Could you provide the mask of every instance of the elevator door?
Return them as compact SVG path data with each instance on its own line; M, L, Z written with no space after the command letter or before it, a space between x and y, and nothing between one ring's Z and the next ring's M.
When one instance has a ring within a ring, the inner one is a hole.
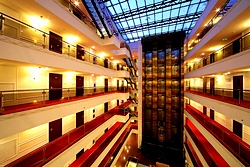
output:
M49 142L51 142L56 139L60 137L61 135L62 137L62 120L60 117L60 119L50 122L49 123Z
M62 75L60 74L49 73L49 89L50 87L49 92L49 100L53 100L60 99L62 96Z
M76 96L82 96L84 93L84 77L80 76L76 76Z

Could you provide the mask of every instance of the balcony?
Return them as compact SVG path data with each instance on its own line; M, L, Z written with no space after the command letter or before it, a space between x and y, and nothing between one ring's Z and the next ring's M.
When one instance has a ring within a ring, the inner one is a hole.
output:
M186 87L185 93L186 92L194 94L208 98L216 100L233 105L234 105L250 109L250 90L240 90L236 89L220 88L214 88L214 89L199 87Z
M198 69L214 63L232 56L247 50L250 49L250 32L247 33L239 38L228 44L215 52L212 53L208 55L196 62L192 65L186 65L185 69L185 73L187 73Z
M229 167L229 165L223 158L215 149L209 142L199 131L191 122L190 120L187 120L187 125L186 123L185 127L187 134L189 134L192 140L204 158L208 166L221 166L225 167L227 166Z
M201 41L199 40L203 40L202 39L216 23L219 22L220 19L222 19L235 3L237 1L233 0L227 0L227 1L223 3L223 4L220 8L220 9L206 25L205 27L197 37L189 46L188 51L192 50L195 45Z
M232 132L226 128L210 118L198 110L193 107L189 105L186 106L186 111L192 116L209 132L224 146L238 159L246 166L250 166L250 147L248 144L243 141Z
M120 115L125 116L125 114L119 106L116 107L101 115L97 117L93 120L84 124L79 127L72 130L53 141L44 145L44 146L40 147L35 150L16 160L7 165L8 166L42 166L50 161L58 155L72 146L103 124L105 122L112 118L112 117L116 115ZM123 104L123 108L124 107L129 104L130 104L130 102L126 102Z
M0 13L0 22L2 29L1 28L2 35L1 40L4 41L14 43L15 45L19 45L29 47L35 50L39 50L46 53L53 54L55 53L61 55L65 58L70 59L75 59L83 61L90 64L94 64L103 67L114 70L117 70L117 65L108 60L109 59L102 58L94 54L87 51L83 47L78 44L74 45L61 39L63 38L56 34L56 38L57 37L61 38L56 45L53 46L53 44L50 39L51 39L52 33L49 33L36 28L24 22L18 20L14 18L3 13ZM11 57L3 57L1 58L11 60ZM5 37L5 36L15 39L12 41ZM19 59L12 58L17 62ZM18 42L20 41L24 42L24 44ZM20 59L20 61L24 61L24 59ZM29 63L34 63L32 62L26 62ZM120 71L124 69L119 69Z
M66 88L42 89L20 90L0 91L0 115L4 115L23 111L55 105L65 103L92 98L100 96L107 95L111 93L126 93L128 92L127 88L123 87L118 87L120 88L109 86L111 87L87 87L81 88L83 87L71 88ZM50 97L54 94L59 94L57 93L62 94L59 99L51 100L50 100L49 96Z

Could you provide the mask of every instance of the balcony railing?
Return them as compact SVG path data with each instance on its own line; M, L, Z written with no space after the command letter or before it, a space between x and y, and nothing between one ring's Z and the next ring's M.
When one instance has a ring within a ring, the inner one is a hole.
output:
M214 25L222 18L235 3L237 1L233 0L227 0L220 9L215 15L208 23L202 31L197 37L194 41L189 47L188 49L189 51L192 50L195 45L199 43L201 39L205 36Z
M85 167L90 167L98 157L104 150L109 144L112 140L119 132L125 124L118 122L116 124L111 127L108 131L97 140L94 146L87 150L76 160L68 167L80 167L78 166Z
M89 98L103 95L111 93L119 92L124 93L128 92L128 91L127 87L116 87L111 86L107 87L87 87L65 88L42 89L15 90L12 90L0 91L0 114L5 114L22 111L37 108L54 105L67 102L85 99L85 98ZM53 96L56 95L57 99L53 99L50 97L55 97Z
M28 24L18 20L12 17L0 12L0 30L1 34L6 36L33 44L46 50L49 50L49 33L46 32L40 29L34 27ZM117 65L113 63L107 59L102 58L94 54L87 51L82 47L82 48L84 52L84 56L79 57L78 55L77 57L77 46L74 45L62 40L62 48L59 49L62 50L62 55L64 55L68 57L76 58L76 59L92 63L92 64L96 64L110 69L117 70ZM121 70L125 70L122 68L118 69Z
M215 52L212 53L195 63L191 66L186 65L185 69L185 73L187 73L205 66L211 64L220 60L236 54L244 51L250 49L250 32L247 33L239 38L228 44Z
M246 108L250 108L250 103L249 105L250 97L250 90L237 89L221 88L217 88L211 89L208 87L187 87L186 86L185 91L192 93L193 93L210 98L228 103L235 105L239 105Z
M212 133L215 138L219 141L236 157L245 165L248 166L250 166L250 146L241 139L238 137L232 132L212 119L193 107L187 104L186 107L186 111L191 115L206 129L211 133Z
M209 166L213 166L214 167L218 166L219 167L221 166L226 167L226 166L229 167L229 165L223 158L215 149L209 142L199 131L192 123L190 120L187 120L185 127L188 133L191 137L196 146L199 150Z
M17 166L42 166L47 163L55 157L84 137L90 133L101 125L115 115L121 115L125 116L125 113L121 112L118 107L116 107L97 117L91 121L84 124L77 128L76 128L65 134L53 141L44 145L16 160L7 165L8 167Z

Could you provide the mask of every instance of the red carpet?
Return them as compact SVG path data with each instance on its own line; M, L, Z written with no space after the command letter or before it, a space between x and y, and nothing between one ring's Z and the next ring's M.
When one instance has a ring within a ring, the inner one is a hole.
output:
M194 94L205 97L220 101L234 105L240 106L246 108L250 109L250 101L247 101L241 100L239 105L239 101L238 99L234 99L234 98L216 95L212 95L207 93L202 93L202 92L186 90L185 92L186 92Z
M133 123L131 122L126 129L119 138L113 146L105 157L99 165L100 166L110 166L116 156L120 150L122 146L129 134L132 129L138 129L138 127L137 123ZM111 160L112 155L113 157Z
M45 105L44 106L42 102L33 103L29 103L17 105L11 106L3 107L3 111L2 115L4 115L19 112L33 109L40 108L48 106L50 106L65 103L79 100L91 98L105 95L113 93L116 93L120 91L111 91L113 92L98 93L90 95L82 96L80 96L70 97L69 101L68 98L61 99L55 100L49 100L45 101Z
M74 129L55 140L35 150L16 160L7 165L9 167L14 166L18 167L31 166L41 166L45 164L51 160L56 156L61 153L69 147L91 132L99 126L115 115L124 115L124 111L118 110L122 107L118 106L101 115L97 117L93 120L75 129ZM121 105L126 108L131 102L127 101Z
M191 122L192 121L187 120L187 124L185 127L188 132L195 143L195 144L198 148L201 153L209 166L227 167L229 167L229 165L222 157L213 147L207 140L199 131Z
M100 137L92 147L85 152L76 160L69 166L72 167L80 167L84 166L88 167L91 166L96 159L106 147L112 140L117 134L120 131L124 124L119 122L118 122L110 128L105 134Z
M206 129L219 141L236 157L246 166L250 166L250 146L228 129L204 114L195 108L189 105L186 106L186 111L191 115Z

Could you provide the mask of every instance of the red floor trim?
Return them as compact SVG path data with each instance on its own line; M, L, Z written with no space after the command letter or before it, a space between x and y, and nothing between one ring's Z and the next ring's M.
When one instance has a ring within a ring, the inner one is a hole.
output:
M222 157L207 140L199 131L191 122L192 121L187 120L187 124L185 127L188 132L196 145L201 153L205 159L209 166L229 167L229 165Z

